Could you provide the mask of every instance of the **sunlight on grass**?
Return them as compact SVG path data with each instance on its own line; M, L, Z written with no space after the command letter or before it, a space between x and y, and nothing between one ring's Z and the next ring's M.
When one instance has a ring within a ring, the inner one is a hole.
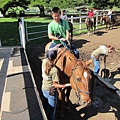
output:
M19 37L19 33L17 25L18 18L0 18L0 27L1 25L0 34L0 38L2 42L2 46L19 46L20 44ZM34 17L30 18L26 18L26 16L24 19L25 23L28 22L28 24L33 25L39 25L43 24L41 25L46 24L46 25L50 22L51 22L52 19L48 17L44 18ZM35 29L33 29L30 31L36 30L38 30L34 28Z
M0 18L0 27L1 25L0 34L0 38L2 42L2 46L20 46L19 33L17 26L17 24L18 18ZM25 27L27 22L27 26L35 26L46 25L46 26L39 28L36 27L31 29L28 29L28 32L39 32L41 30L43 31L47 31L47 25L52 21L52 17L30 17L32 18L25 17L24 19L25 23ZM86 28L83 30L79 30L80 26L80 25L76 22L74 22L74 32L73 34L75 35L79 35L83 33L87 33L86 26L83 22L82 27L82 28ZM28 48L32 48L35 44L41 44L39 43L44 42L49 40L48 37L46 37L46 38L34 40L30 42L31 41L27 42L29 41L25 42L27 43ZM44 36L46 35L47 36L47 32L41 34L39 34L41 33L32 35L28 36L32 38ZM101 26L97 27L100 28L101 28ZM78 24L76 25L75 25L76 23Z
M19 19L16 18L0 18L0 22L15 22Z
M51 17L39 18L41 17L36 17L34 18L25 18L23 19L27 22L37 22L48 23L52 21L52 18Z

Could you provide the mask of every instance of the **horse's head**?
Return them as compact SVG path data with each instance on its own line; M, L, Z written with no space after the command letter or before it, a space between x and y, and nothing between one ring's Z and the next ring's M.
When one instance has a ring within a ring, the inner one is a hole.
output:
M91 103L91 97L90 99L91 90L91 86L90 82L91 84L91 79L92 77L90 71L87 66L92 62L92 60L85 62L79 60L78 62L77 60L77 66L74 67L72 71L72 74L70 78L70 82L72 87L75 91L77 95L78 99L78 103L81 105L86 106Z

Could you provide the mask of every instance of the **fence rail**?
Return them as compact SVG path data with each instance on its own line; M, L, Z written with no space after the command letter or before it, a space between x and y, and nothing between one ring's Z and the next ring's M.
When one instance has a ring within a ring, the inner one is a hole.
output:
M43 31L43 30L32 32L28 32L29 29L39 28L43 27L47 27L49 25L42 25L32 26L28 26L27 22L26 24L26 35L27 41L38 39L48 37L47 34L47 29ZM73 28L73 34L76 34L76 31L79 35L82 31L83 33L83 29L86 33L87 31L87 27L85 25L85 20L87 17L88 16L84 16L74 17L72 16L68 18L69 22L70 20L72 24L73 22L73 26L74 30ZM96 21L96 29L98 29L99 25L99 23L100 19L99 19L101 15L95 15ZM33 38L30 38L30 35L36 35L34 34L39 34L39 38L38 36ZM46 33L46 35L43 35L43 33ZM78 20L78 22L74 22L77 20ZM116 15L116 14L112 14L112 15ZM120 14L117 14L118 15L120 15ZM80 27L77 27L78 26Z

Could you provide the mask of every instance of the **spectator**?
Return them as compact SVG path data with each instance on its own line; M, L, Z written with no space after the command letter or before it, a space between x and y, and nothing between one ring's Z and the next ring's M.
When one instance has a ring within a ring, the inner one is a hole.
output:
M20 40L21 46L22 44L22 33L21 28L22 22L20 18L18 20L18 26L17 24L18 27Z
M67 15L65 10L62 10L60 18L66 20L68 19Z
M54 117L56 101L57 94L56 89L52 89L56 91L55 92L53 91L55 93L52 95L50 94L50 90L52 90L51 88L64 88L70 86L70 83L65 84L61 84L59 83L60 79L59 81L58 71L57 67L54 64L54 59L55 59L57 55L57 51L56 50L52 50L52 51L47 52L47 58L44 59L42 63L42 79L43 77L42 86L42 92L44 97L44 101L43 104L46 114L48 118L48 120L54 120Z

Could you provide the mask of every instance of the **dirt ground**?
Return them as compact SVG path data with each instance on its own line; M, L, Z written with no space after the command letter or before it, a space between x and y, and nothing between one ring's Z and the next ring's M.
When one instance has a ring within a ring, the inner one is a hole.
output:
M117 94L113 91L109 89L103 84L97 80L96 86L94 90L94 99L93 104L85 108L79 109L81 107L75 107L76 100L77 100L75 95L74 90L71 91L70 98L71 111L65 111L64 116L64 117L59 118L58 116L57 120L120 120L120 99ZM120 71L116 71L119 67L120 69L120 26L116 26L112 29L107 31L105 29L99 30L97 30L95 34L92 34L89 36L86 34L75 36L74 37L73 43L77 49L78 49L80 54L80 58L85 61L90 59L90 55L92 52L94 50L99 47L100 44L104 44L114 46L115 48L115 50L112 54L111 52L107 58L107 62L106 64L108 69L110 70L111 74L114 74L114 78L110 81L112 84L120 89ZM43 58L44 54L44 47L46 43L44 44L35 46L34 50L33 50L29 56L29 60L33 73L37 87L40 92L42 78L41 77L41 59ZM103 60L102 56L100 60L101 62L101 69L105 68L104 67ZM93 70L93 65L92 63L89 67Z

